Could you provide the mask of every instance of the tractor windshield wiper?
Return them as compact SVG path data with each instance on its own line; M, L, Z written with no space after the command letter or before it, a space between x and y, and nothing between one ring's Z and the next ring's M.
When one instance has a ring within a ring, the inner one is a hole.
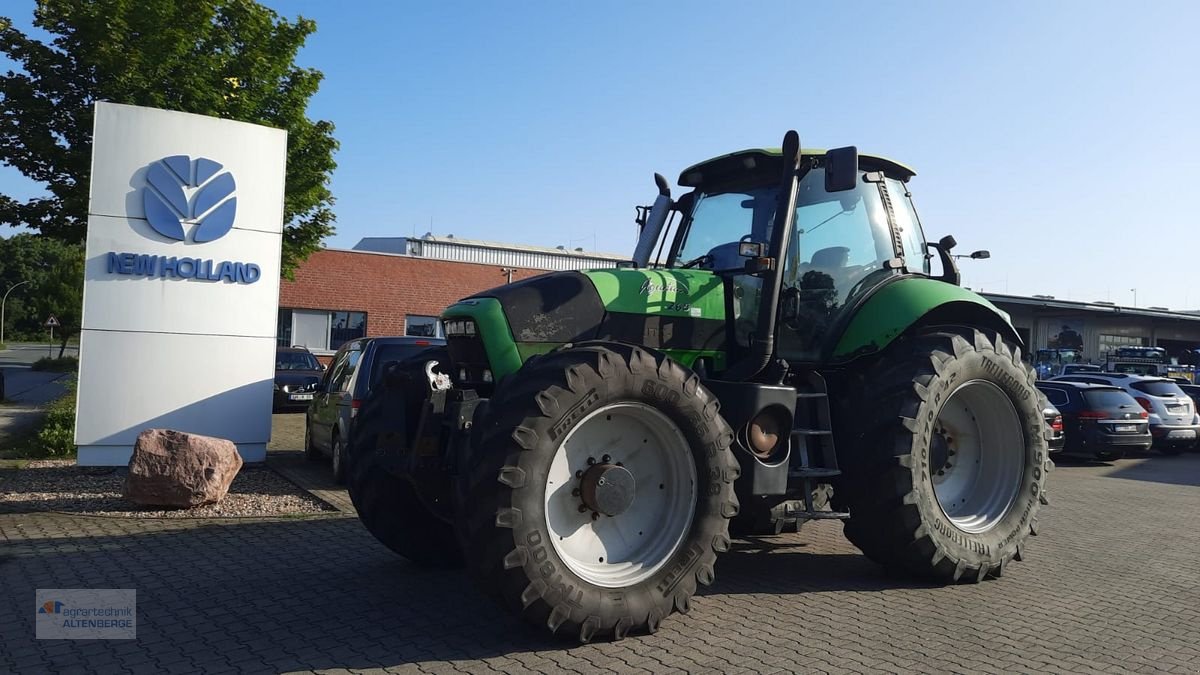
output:
M706 261L711 259L711 254L704 254L685 263L678 268L681 269L687 269Z

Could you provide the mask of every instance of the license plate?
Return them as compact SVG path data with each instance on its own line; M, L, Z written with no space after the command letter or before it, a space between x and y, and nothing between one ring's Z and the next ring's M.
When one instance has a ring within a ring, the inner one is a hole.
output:
M1185 405L1174 404L1176 405L1168 405L1167 408L1168 412L1178 414L1182 414L1186 409Z
M1168 438L1173 439L1192 439L1196 438L1196 432L1193 430L1177 430L1169 432Z
M1133 432L1137 431L1137 425L1115 425L1115 432Z
M313 399L313 394L293 394L289 396L289 400L298 401L309 401Z

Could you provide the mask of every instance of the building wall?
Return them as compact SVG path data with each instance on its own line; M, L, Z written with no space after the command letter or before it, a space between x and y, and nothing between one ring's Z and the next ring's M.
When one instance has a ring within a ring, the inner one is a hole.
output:
M471 294L506 283L508 276L495 266L372 253L322 249L310 257L296 270L294 280L283 280L280 292L279 308L342 311L359 311L367 313L366 331L368 336L404 335L406 315L437 316L448 305ZM541 270L518 269L513 275L514 281L544 274Z
M1065 326L1078 333L1082 339L1085 360L1098 363L1104 360L1105 349L1122 341L1126 344L1141 344L1147 346L1166 346L1173 357L1180 348L1194 348L1200 345L1200 321L1182 314L1179 318L1153 317L1130 314L1115 315L1109 312L1094 312L1075 310L1055 310L1047 308L1034 308L1024 304L996 301L997 306L1010 314L1014 326L1022 333L1028 332L1029 338L1028 351L1049 347Z

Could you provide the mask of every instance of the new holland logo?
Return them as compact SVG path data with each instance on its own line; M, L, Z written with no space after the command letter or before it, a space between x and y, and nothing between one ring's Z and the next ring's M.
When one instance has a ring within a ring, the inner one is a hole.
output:
M188 155L174 155L150 164L146 173L146 186L143 192L143 201L147 222L158 234L173 240L186 242L185 225L193 226L191 242L202 243L218 239L232 230L238 201L234 195L236 185L233 175L219 163L206 158L191 159Z
M174 242L201 244L219 239L232 231L237 211L236 184L232 174L216 161L201 157L194 159L186 155L173 155L151 163L147 168L142 196L146 221L156 233ZM107 271L111 274L245 284L254 283L262 277L261 268L256 263L114 251L107 254Z

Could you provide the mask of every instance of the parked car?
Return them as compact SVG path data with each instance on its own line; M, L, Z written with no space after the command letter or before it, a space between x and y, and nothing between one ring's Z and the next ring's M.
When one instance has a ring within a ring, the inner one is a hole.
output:
M1155 446L1165 454L1177 454L1187 447L1195 445L1200 437L1200 417L1192 401L1175 382L1165 378L1123 373L1104 372L1085 375L1073 375L1056 377L1050 381L1069 381L1118 386L1132 396L1148 414L1148 419Z
M1089 373L1095 373L1102 372L1101 366L1097 364L1067 364L1062 367L1062 375Z
M1086 453L1102 460L1120 459L1129 448L1147 450L1152 446L1153 438L1149 429L1149 415L1134 398L1122 389L1113 385L1082 383L1055 379L1048 381L1039 381L1036 386L1062 414L1062 426L1066 436L1064 451L1070 453Z
M1188 397L1192 399L1194 406L1200 412L1200 385L1190 384L1179 384L1180 388Z
M1050 454L1056 453L1064 449L1065 437L1063 423L1063 418L1060 412L1048 399L1044 393L1039 392L1045 424L1045 434Z
M276 353L273 401L273 412L303 412L313 399L319 383L323 375L323 368L315 356L303 347L278 347Z
M374 337L353 340L342 345L335 354L328 370L307 410L306 423L305 454L311 461L331 457L335 481L342 483L345 479L345 452L352 430L352 425L356 414L371 387L375 384L389 363L403 360L431 346L446 344L443 339L418 337Z

